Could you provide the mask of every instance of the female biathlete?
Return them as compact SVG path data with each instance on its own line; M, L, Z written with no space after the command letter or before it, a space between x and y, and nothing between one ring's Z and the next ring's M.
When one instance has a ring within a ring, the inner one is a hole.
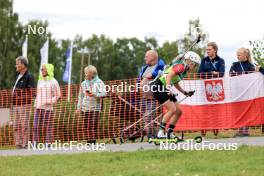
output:
M154 81L151 85L151 90L155 99L159 101L159 103L166 107L167 111L164 115L161 123L160 128L157 134L157 138L165 138L172 139L175 137L172 132L178 120L182 114L182 111L178 102L175 96L175 88L177 89L186 96L191 97L194 93L194 91L187 91L183 90L179 84L180 81L187 75L188 71L193 70L196 66L200 64L201 59L199 55L194 52L189 51L181 58L176 60L173 65L168 68L164 70L163 75ZM165 128L168 121L169 121L169 126L166 132Z

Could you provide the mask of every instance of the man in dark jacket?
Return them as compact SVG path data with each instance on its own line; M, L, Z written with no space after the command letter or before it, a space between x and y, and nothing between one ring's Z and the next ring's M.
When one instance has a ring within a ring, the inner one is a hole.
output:
M216 43L215 42L211 42L207 44L207 48L206 51L208 56L203 59L202 60L199 69L198 73L200 73L201 77L201 78L208 79L220 77L222 77L224 76L225 68L225 63L224 59L220 58L217 54L218 50L218 47Z
M225 72L225 60L218 56L217 51L218 53L218 47L216 43L215 42L211 42L207 44L206 53L207 51L207 57L203 58L200 65L198 72L199 73L201 78L206 79L210 79L214 78L223 77ZM204 130L202 130L202 136L204 136L206 135L206 131ZM216 135L218 134L218 130L213 130L214 134Z
M34 89L35 87L33 75L27 70L28 62L27 58L23 57L24 56L19 56L16 60L16 69L17 73L12 92L13 115L14 125L14 141L17 148L25 148L27 145L30 133L29 125L30 113L31 106L32 102Z

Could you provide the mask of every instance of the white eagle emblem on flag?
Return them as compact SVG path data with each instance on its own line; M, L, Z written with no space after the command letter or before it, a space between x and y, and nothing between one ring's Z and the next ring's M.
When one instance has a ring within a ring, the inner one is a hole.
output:
M208 101L212 102L223 101L225 98L224 90L223 85L223 81L221 80L209 80L204 82L205 84L206 96Z

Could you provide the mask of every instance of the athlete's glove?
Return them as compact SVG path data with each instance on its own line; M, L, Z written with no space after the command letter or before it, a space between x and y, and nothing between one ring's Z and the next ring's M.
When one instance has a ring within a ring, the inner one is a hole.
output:
M196 91L185 91L184 94L185 96L190 97L195 94L193 93Z

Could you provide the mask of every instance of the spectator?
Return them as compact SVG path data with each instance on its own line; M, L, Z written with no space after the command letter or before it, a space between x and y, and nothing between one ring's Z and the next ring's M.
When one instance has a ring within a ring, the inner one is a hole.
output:
M99 79L98 75L97 70L94 66L90 65L85 68L84 73L85 71L85 81L82 82L81 85L79 93L78 100L77 108L76 112L80 113L84 123L84 133L87 140L87 143L96 143L96 135L99 123L100 118L101 104L101 99L98 97L102 97L106 95L105 89L105 85L101 79Z
M258 71L262 73L264 76L264 68L260 66L256 66L256 71ZM262 134L264 134L264 125L262 125Z
M252 63L251 55L250 54L250 50L246 48L241 48L237 50L237 59L239 60L238 62L234 62L231 67L229 72L231 76L239 75L242 74L246 74L255 71L255 67Z
M159 71L163 71L165 64L163 60L158 58L158 52L154 50L150 50L146 52L145 57L145 61L146 65L142 67L142 69L139 76L140 76L141 84L141 88L143 88L143 86L148 86L149 82L155 78L158 74ZM145 92L141 89L143 99L141 101L142 109L144 114L148 114L156 108L156 101L154 100L151 92ZM147 127L147 134L148 138L152 138L155 137L156 131L155 133L154 128L153 123ZM153 118L154 112L152 115L146 116L144 120L146 124L152 122L150 121L155 118Z
M50 144L53 140L53 135L52 131L53 127L53 105L57 102L61 95L60 91L60 87L57 81L54 77L54 66L51 64L43 64L41 68L41 74L40 74L38 83L37 88L37 93L35 103L35 109L36 107L34 118L34 130L33 139L37 144L40 140L40 139L39 135L42 134L42 137L46 136L45 138L45 142Z
M216 43L215 42L211 42L207 44L207 50L206 48L207 56L208 57L203 58L201 62L201 64L199 68L198 73L200 73L201 77L205 79L215 78L224 76L225 68L225 63L224 59L220 58L218 55L218 47Z
M256 69L256 71L258 71L262 73L264 76L264 68L260 66L257 66Z
M253 64L252 65L252 60L250 54L250 50L246 48L239 48L237 51L237 59L239 60L238 62L234 62L231 67L229 72L230 74L230 76L234 76L238 75L245 74L255 71L255 68ZM238 137L249 136L248 127L241 127L243 128L239 128L238 132L236 133L235 137Z
M207 56L208 57L203 58L201 62L198 72L199 73L201 78L206 79L210 79L214 78L223 77L225 72L225 63L224 59L220 58L218 55L218 47L216 43L215 42L211 42L207 44L207 50L206 48ZM216 136L218 134L218 130L214 129L213 131ZM202 136L204 136L206 135L206 131L204 130L202 130Z
M26 148L27 146L28 141L30 132L29 123L30 116L30 112L33 96L33 88L35 87L34 82L34 78L32 74L28 71L28 59L22 56L20 56L16 58L16 70L17 72L16 76L16 80L13 87L12 96L12 101L13 107L12 112L14 120L14 138L15 146L18 148Z

